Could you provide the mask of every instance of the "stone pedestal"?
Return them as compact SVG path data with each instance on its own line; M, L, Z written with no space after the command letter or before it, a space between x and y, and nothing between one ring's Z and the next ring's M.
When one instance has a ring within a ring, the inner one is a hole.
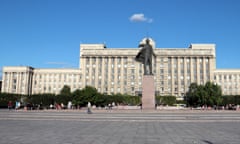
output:
M142 109L155 109L155 91L154 80L154 76L152 75L145 75L143 76L142 89Z

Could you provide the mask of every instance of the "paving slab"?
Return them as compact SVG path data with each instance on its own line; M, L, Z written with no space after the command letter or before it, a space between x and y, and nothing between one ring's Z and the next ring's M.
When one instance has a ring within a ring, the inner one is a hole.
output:
M87 114L83 111L67 111L69 112L61 111L12 111L12 112L0 110L0 143L3 144L60 144L240 144L240 116L239 112L222 112L224 113L214 112L204 113L194 112L190 113L164 112L142 113L120 112L96 112L92 114Z

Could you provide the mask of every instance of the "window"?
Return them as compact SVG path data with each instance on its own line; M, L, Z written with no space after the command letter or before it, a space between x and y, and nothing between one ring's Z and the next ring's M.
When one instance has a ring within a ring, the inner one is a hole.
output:
M16 78L17 77L17 73L15 72L13 72L13 77Z
M164 90L164 88L162 87L160 89L162 93Z
M16 90L16 85L13 85L13 89Z
M162 75L160 75L160 79L163 80L164 78L164 76Z
M99 64L103 63L102 62L102 57L99 57L98 60L99 60Z
M113 56L111 59L112 63L114 63L115 59Z
M175 92L179 91L178 90L178 88L175 88Z
M207 58L205 60L207 64L209 62L209 58Z
M96 62L96 57L93 57L92 60L93 64L97 63Z
M181 58L180 61L180 63L183 63L184 59L185 58Z
M134 81L135 77L134 74L133 76L132 74L131 79L133 79Z
M117 60L118 64L122 63L121 62L121 57L118 57Z
M224 76L224 80L228 79L227 78L225 74Z
M90 62L90 58L88 57L86 57L86 63L89 64Z

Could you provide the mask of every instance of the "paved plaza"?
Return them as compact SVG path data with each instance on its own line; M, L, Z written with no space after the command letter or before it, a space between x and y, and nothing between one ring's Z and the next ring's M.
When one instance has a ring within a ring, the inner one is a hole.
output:
M3 144L240 144L240 111L138 111L133 110L131 111L126 110L118 111L95 111L91 114L87 114L85 110L79 111L78 110L72 111L16 111L0 110L0 143Z

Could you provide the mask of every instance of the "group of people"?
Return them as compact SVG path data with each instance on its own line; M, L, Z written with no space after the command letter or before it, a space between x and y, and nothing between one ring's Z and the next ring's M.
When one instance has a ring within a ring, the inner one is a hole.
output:
M93 112L91 110L92 106L90 102L89 102L88 101L87 108L87 113L90 114ZM107 109L111 110L112 108L116 106L115 103L116 102L111 102L113 103L109 103Z
M49 108L52 109L67 109L65 108L69 109L72 109L72 103L70 100L67 105L66 107L63 103L60 104L56 103L55 106L52 104L50 104Z
M57 102L55 105L51 104L49 106L50 109L67 109L65 108L69 109L72 109L73 107L72 103L70 100L66 106L62 103L61 104L57 104ZM14 109L14 105L15 107L15 111L16 110L20 109L21 105L22 104L18 101L16 101L15 106L11 100L10 102L9 100L8 105L8 109L10 110ZM117 105L115 105L115 102L114 102L110 103L105 108L110 110ZM89 101L87 106L88 110L88 113L91 113L91 110L92 106L90 102ZM39 107L38 109L40 109ZM40 105L39 106L40 108Z
M111 108L115 107L115 102L112 102L112 105L110 102L108 105L108 109L113 109Z
M15 102L15 110L16 110L20 109L21 105L22 104L18 101ZM9 100L8 105L8 109L11 110L14 108L14 106L11 100L10 102Z

